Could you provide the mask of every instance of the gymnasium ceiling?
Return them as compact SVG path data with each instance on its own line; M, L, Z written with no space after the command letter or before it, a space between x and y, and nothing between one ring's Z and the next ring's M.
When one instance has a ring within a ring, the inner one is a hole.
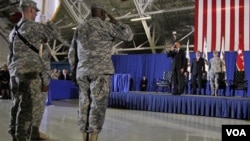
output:
M134 39L130 42L122 42L118 40L115 41L113 49L114 54L144 54L161 53L167 47L171 46L174 37L172 32L176 32L176 39L181 41L184 46L189 38L191 45L193 41L194 10L195 0L99 0L105 7L106 11L120 21L129 25L130 25L134 33ZM72 28L76 26L80 22L86 20L90 17L89 8L93 0L62 0L61 7L53 20L61 30L61 37L56 41L51 42L51 50L54 61L60 61L67 60L67 53L72 37L74 31ZM7 41L8 34L13 26L16 22L14 13L18 12L17 8L19 0L0 0L0 33ZM152 18L148 20L130 21L130 19L142 17L150 17Z

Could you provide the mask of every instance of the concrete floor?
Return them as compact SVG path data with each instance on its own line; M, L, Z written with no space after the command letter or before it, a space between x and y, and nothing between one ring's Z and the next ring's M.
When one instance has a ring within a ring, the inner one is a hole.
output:
M200 116L196 116L164 113L130 110L108 108L104 125L98 141L221 141L221 124L249 124L249 121L240 120L223 118L216 118ZM70 99L72 100L53 101L53 105L46 107L41 127L40 127L42 131L47 133L50 137L49 141L81 141L82 139L81 134L78 129L77 122L77 113L78 99ZM7 132L9 118L10 100L0 100L0 141L11 141L11 137Z

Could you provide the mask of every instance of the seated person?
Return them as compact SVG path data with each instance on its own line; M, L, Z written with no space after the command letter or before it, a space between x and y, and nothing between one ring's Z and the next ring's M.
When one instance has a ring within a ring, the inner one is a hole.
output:
M58 79L61 80L71 80L69 73L68 75L68 70L67 69L63 69L61 74L59 75Z
M141 78L140 87L140 91L146 91L148 83L148 81L146 77L147 76L143 76L142 80Z

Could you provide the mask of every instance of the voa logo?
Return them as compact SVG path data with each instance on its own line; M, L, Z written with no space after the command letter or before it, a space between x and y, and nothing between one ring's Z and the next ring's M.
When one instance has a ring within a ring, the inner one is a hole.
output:
M230 136L246 136L246 133L244 129L226 129L227 135Z

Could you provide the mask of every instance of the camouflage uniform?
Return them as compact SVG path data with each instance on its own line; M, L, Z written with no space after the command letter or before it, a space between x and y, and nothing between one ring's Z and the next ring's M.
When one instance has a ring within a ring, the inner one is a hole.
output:
M219 73L222 72L223 65L223 61L219 58L211 58L209 62L209 71L210 83L211 91L211 95L213 95L217 96L219 86L218 81L219 77Z
M34 97L33 102L33 103L37 103L33 106L33 111L36 111L34 112L33 113L33 118L34 116L32 123L32 130L31 138L39 138L39 129L43 116L44 111L45 109L47 96L47 92L41 92L41 94L38 94ZM48 45L46 44L44 44L43 47L43 53L41 57L42 62L43 60L44 67L43 74L46 76L42 76L42 78L40 74L40 78L42 81L42 86L44 82L46 83L48 82L43 81L44 77L46 79L51 77L46 75L50 74L50 58L51 54L50 53L50 49Z
M41 91L42 86L48 86L50 78L50 56L49 49L46 45L44 48L44 53L42 57L41 57L27 46L23 42L17 35L15 37L13 41L13 36L15 32L14 28L9 35L9 40L13 45L10 52L8 56L8 63L11 79L10 83L11 87L11 91L13 95L11 110L11 116L9 129L9 133L13 136L13 140L17 139L19 141L26 141L26 138L29 137L31 126L34 125L39 127L44 109L46 96ZM39 50L41 41L46 41L53 38L57 36L58 32L52 23L43 24L39 23L29 20L23 18L19 21L18 25L22 25L18 30L21 35L32 45ZM27 1L29 2L23 3L23 5L28 6L34 6L34 2Z
M110 74L114 74L114 70L112 62L111 57L112 44L115 38L128 41L132 40L133 34L129 26L121 23L113 24L109 22L103 21L99 17L94 17L86 22L79 25L76 31L78 36L76 39L77 43L77 56L75 56L74 39L72 42L69 52L68 56L72 71L76 63L74 58L78 56L79 60L77 66L76 78L79 85L79 127L81 132L98 133L101 131L104 121L107 102L109 95Z

